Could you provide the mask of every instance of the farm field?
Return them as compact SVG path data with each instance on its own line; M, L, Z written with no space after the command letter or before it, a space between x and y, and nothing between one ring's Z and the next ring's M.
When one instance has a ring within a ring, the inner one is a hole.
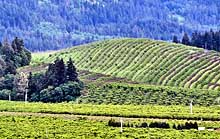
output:
M98 42L85 45L62 50L56 53L34 54L33 55L32 65L35 66L52 62L58 57L63 58L67 61L70 56L74 60L78 69L83 70L88 70L95 73L101 73L106 75L110 75L114 77L125 78L129 79L135 82L139 82L154 85L172 86L188 88L218 90L220 89L220 77L218 76L220 73L220 56L218 52L212 51L206 51L203 49L183 45L145 39L117 39Z
M206 107L196 106L194 109L194 114L188 114L188 108L183 106L163 106L149 105L145 106L119 105L102 105L80 104L72 104L68 103L57 104L35 103L12 102L4 101L0 101L0 138L73 138L144 138L188 138L186 139L195 138L219 138L220 136L219 131L199 131L194 129L186 130L188 129L180 130L174 129L172 125L182 124L186 122L197 122L198 126L202 126L208 128L219 128L220 124L219 121L215 121L220 112L220 108L216 106L214 107ZM123 123L126 124L133 125L133 127L123 127L123 133L120 133L120 127L113 127L108 125L108 120L113 119L119 121L120 117L123 117ZM166 122L170 127L169 129L165 129L148 127L138 127L143 123L149 123L156 122ZM200 115L204 120L197 119ZM134 116L132 113L139 114Z
M137 118L148 118L171 119L180 119L193 120L216 121L220 120L220 107L218 106L202 107L204 106L194 106L193 109L193 114L190 114L190 110L189 106L173 105L168 106L154 105L104 105L82 104L61 103L57 104L37 103L28 103L26 104L22 102L18 102L0 101L0 111L3 112L28 112L37 113L60 114L68 114L77 115L100 116L118 117Z
M190 101L193 100L193 104L196 105L207 106L214 105L218 105L220 96L219 92L214 90L196 89L192 89L163 86L150 85L144 84L132 83L128 81L121 81L115 80L110 82L105 80L104 81L98 80L94 81L86 80L86 86L87 93L79 98L79 103L101 104L105 104L128 105L145 105L149 104L166 105L189 105Z
M82 118L76 119L68 119L56 117L44 116L46 117L30 116L0 116L0 128L3 130L0 130L0 138L58 138L56 139L65 138L80 138L78 139L87 138L128 138L132 138L130 139L137 138L188 138L186 139L195 138L216 138L216 139L220 137L219 133L215 131L210 132L208 131L186 130L178 131L180 130L170 129L148 128L123 128L123 133L120 133L120 128L108 126L106 121L102 121L83 119Z
M219 92L220 88L219 82L220 82L219 70L220 56L218 52L210 51L205 51L201 49L184 45L144 39L130 39L126 38L103 41L75 47L55 52L34 53L31 66L19 68L18 72L30 73L43 72L47 69L48 64L54 61L57 57L62 58L66 61L71 57L74 61L77 67L79 74L79 78L83 81L85 86L81 96L74 101L69 103L60 103L56 104L48 103L28 103L18 102L0 101L0 118L7 119L3 125L16 123L15 121L22 123L23 127L14 130L17 136L23 138L27 137L32 138L72 138L77 136L79 138L182 138L219 138L220 135L218 131L200 131L193 129L176 130L172 125L183 124L187 122L196 122L200 126L208 128L220 128L220 96ZM155 122L168 122L170 129L151 128L149 127L145 128L139 127L144 122L148 124ZM120 134L120 128L109 126L108 122L111 118L118 122L121 117L123 117L125 124L130 126L124 128L124 132ZM22 134L21 131L26 131L24 127L29 125L34 129L33 124L36 128L41 127L38 133L33 130L29 132L31 134ZM189 102L193 99L193 114L190 114ZM12 135L9 131L7 135Z

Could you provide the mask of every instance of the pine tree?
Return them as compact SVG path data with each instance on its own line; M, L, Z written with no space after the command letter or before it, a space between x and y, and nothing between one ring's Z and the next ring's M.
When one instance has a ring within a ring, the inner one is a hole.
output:
M173 36L173 43L179 43L178 37L177 36Z
M31 94L36 93L37 89L37 86L34 79L33 78L32 72L30 72L28 78L28 95L31 96Z
M189 45L190 45L190 40L187 34L188 33L185 33L182 39L182 44Z
M49 65L45 75L44 84L43 88L45 88L50 85L53 85L54 77L55 79L54 75L55 71L55 64L52 63L50 64Z
M78 75L75 65L74 65L72 60L71 57L67 63L66 76L66 80L69 81L76 81L77 83L78 79Z
M65 65L63 59L61 59L57 58L55 62L55 71L54 75L55 73L54 78L55 76L53 84L55 86L59 86L59 85L64 83L65 81L65 76L66 78L65 74L66 76L65 69Z
M197 46L197 48L199 44L198 40L199 42L198 38L198 34L199 33L195 32L192 34L191 45L193 46Z

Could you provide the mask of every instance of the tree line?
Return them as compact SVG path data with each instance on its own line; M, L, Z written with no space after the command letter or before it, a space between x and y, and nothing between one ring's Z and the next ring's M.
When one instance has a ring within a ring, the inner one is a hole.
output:
M181 43L185 45L189 45L194 46L201 48L208 49L206 50L211 50L220 51L220 31L216 31L210 30L211 31L207 31L203 33L196 31L193 33L192 34L190 38L187 33L184 34L181 40L182 41L178 40L178 37L176 36L173 37L173 42L176 43Z

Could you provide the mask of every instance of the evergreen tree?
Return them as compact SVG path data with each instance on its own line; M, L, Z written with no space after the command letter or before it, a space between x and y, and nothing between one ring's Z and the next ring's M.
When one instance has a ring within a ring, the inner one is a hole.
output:
M33 80L33 76L31 72L30 71L28 78L28 95L30 96L37 91L37 86L34 79Z
M195 31L192 35L191 44L193 46L198 46L199 45L199 41L198 43L199 40L198 37L198 33L196 32Z
M182 39L182 44L186 45L190 45L190 40L187 34L188 33L184 33L184 35Z
M54 69L55 67L54 78L53 85L55 86L59 86L59 85L64 83L65 81L66 76L64 75L66 75L65 70L65 65L63 59L61 59L57 58L55 62Z
M177 36L173 36L173 43L179 43L178 37Z
M76 81L77 83L78 79L78 73L77 73L75 65L73 63L72 59L70 58L68 62L67 60L66 78L66 80L69 81Z

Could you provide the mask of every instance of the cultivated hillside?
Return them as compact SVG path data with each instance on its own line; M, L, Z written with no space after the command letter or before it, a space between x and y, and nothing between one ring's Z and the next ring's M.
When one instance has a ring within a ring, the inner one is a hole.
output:
M60 51L56 53L46 54L35 54L33 60L32 64L39 64L52 62L57 57L61 57L66 60L70 57L74 58L75 63L80 70L88 70L94 72L101 73L118 77L124 77L131 80L145 83L158 85L183 87L187 88L210 89L220 90L220 54L213 51L206 51L202 49L187 46L183 45L145 39L115 39L113 40L109 40L71 48Z

